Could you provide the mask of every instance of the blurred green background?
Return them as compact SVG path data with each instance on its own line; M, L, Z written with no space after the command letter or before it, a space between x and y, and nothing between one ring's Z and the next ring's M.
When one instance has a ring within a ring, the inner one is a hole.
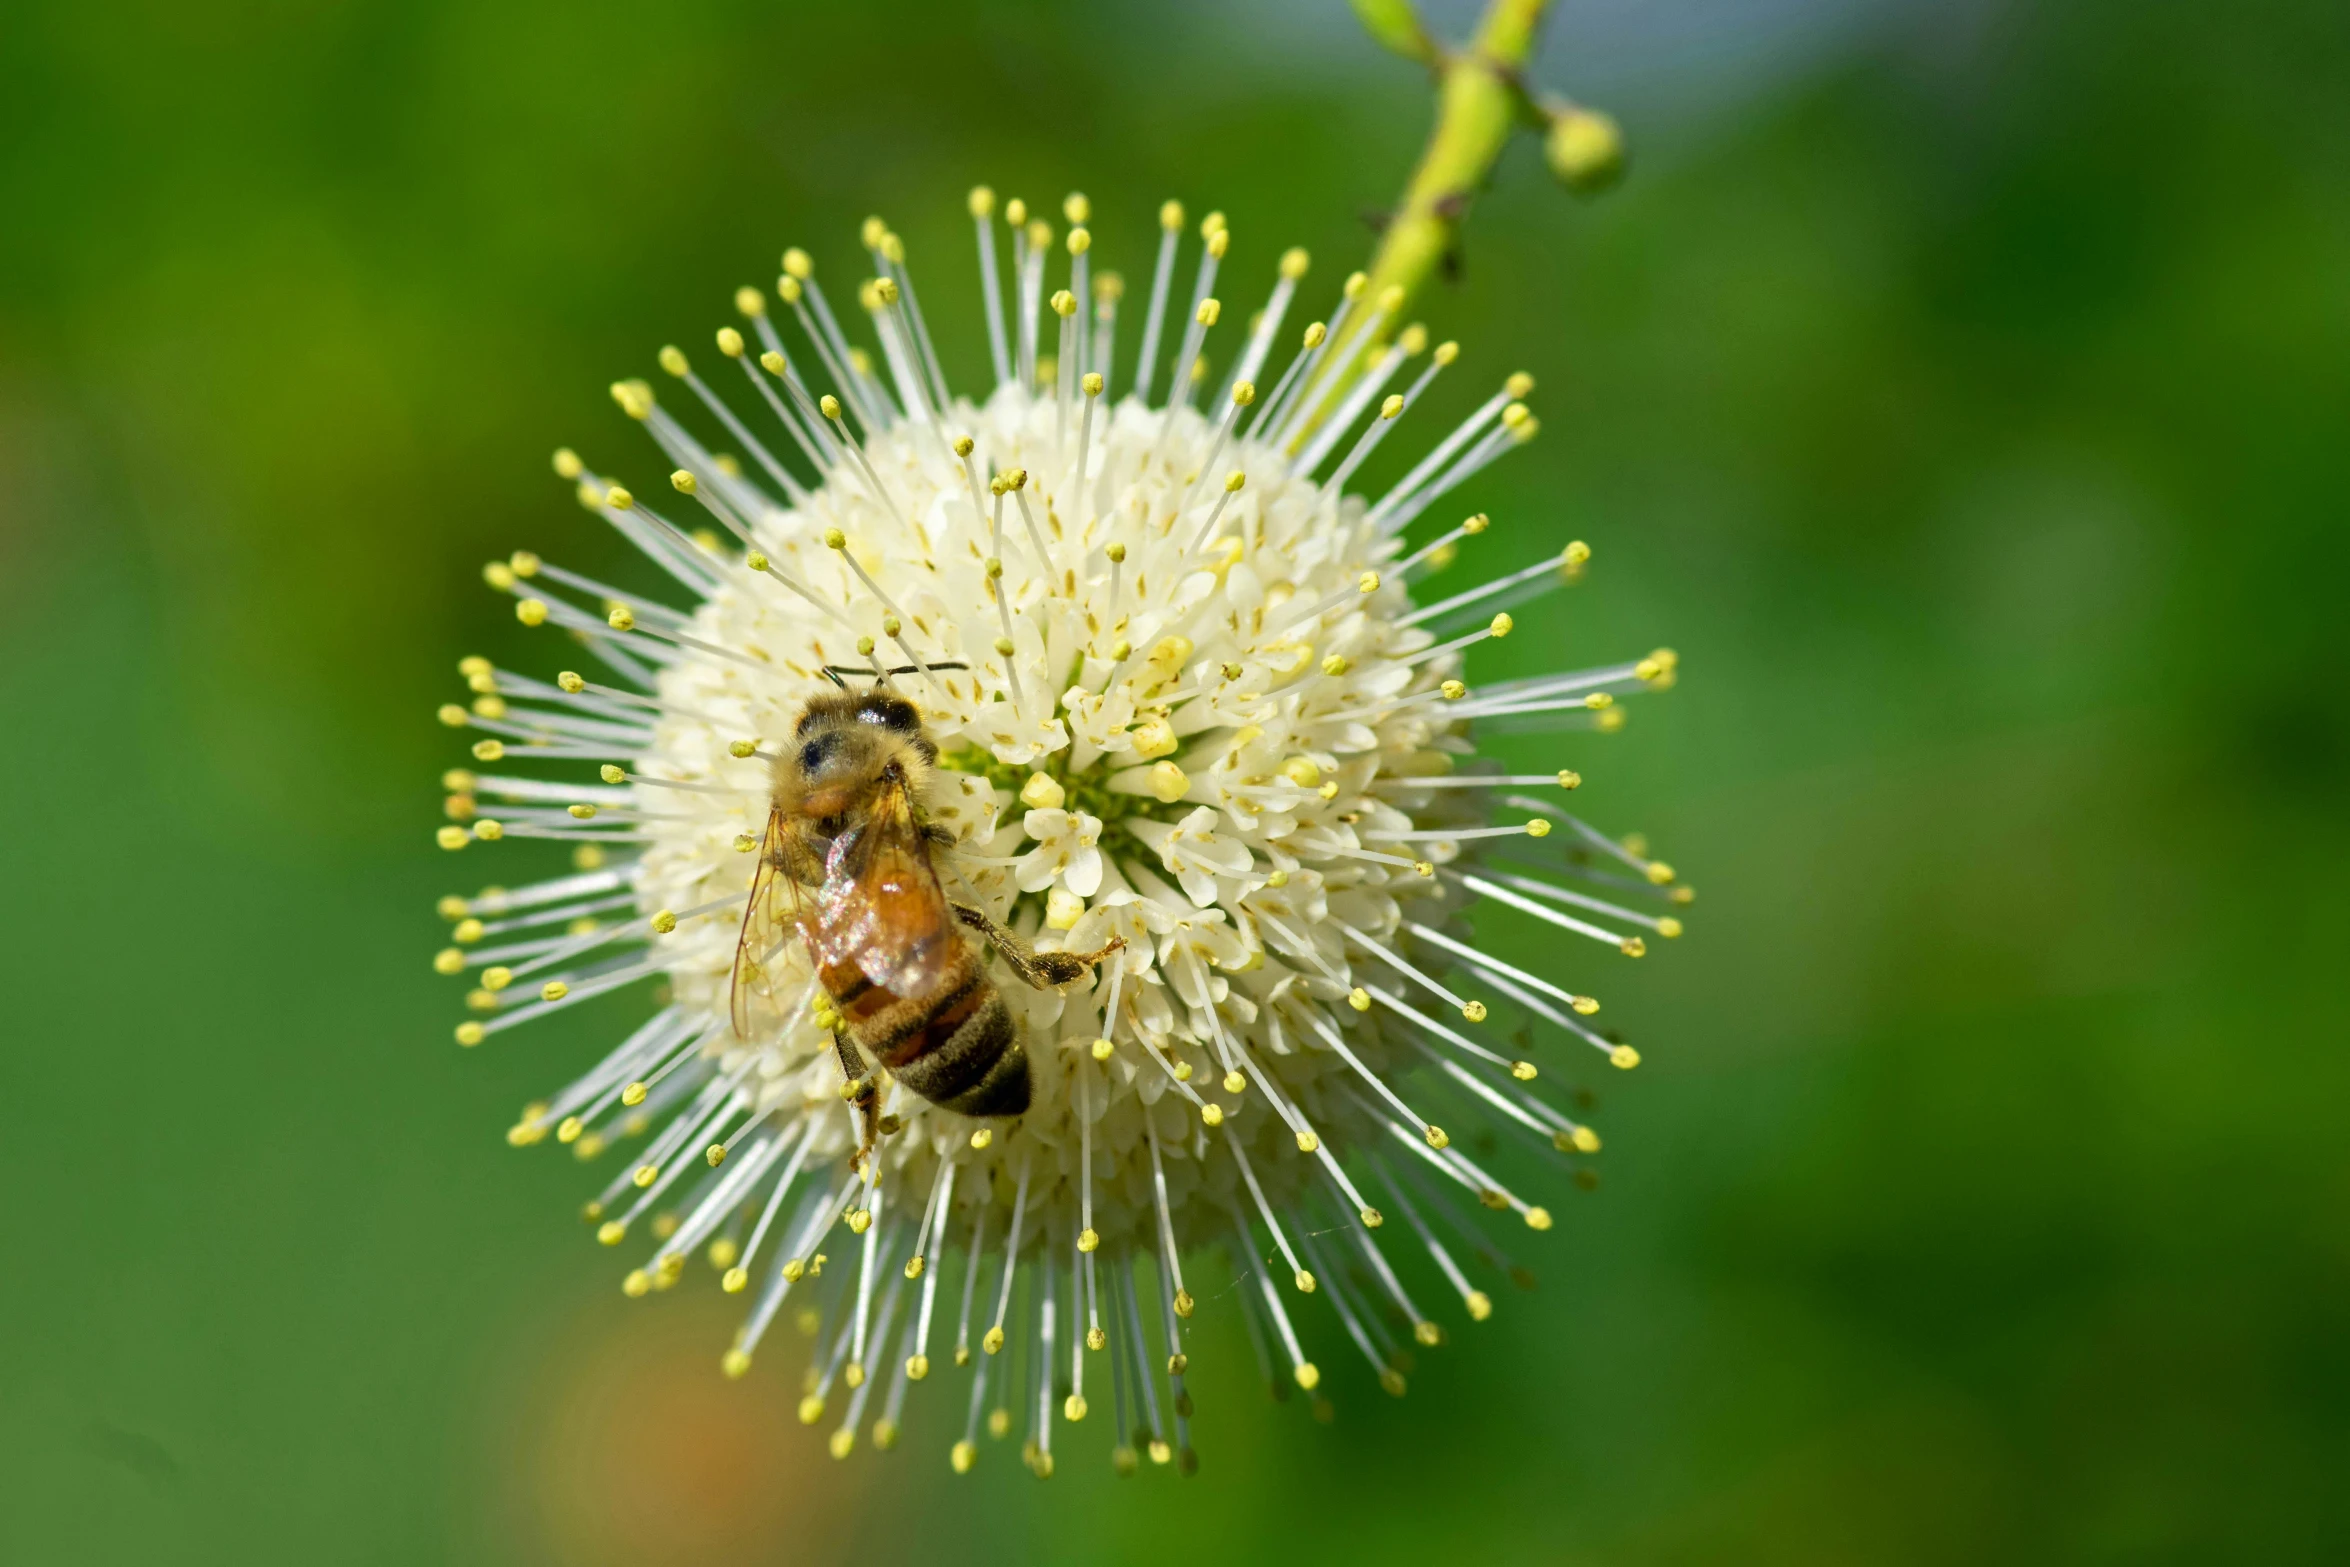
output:
M1545 436L1460 498L1500 519L1485 565L1586 537L1594 572L1527 626L1564 660L1676 646L1685 679L1614 738L1558 741L1600 822L1645 830L1700 890L1688 937L1606 987L1649 1064L1604 1082L1605 1185L1560 1203L1538 1289L1428 1358L1401 1404L1340 1380L1335 1425L1264 1403L1236 1332L1199 1355L1201 1475L1116 1481L1084 1442L1041 1487L1001 1454L956 1481L934 1409L894 1455L835 1466L791 1419L786 1357L736 1386L714 1370L735 1312L707 1283L635 1304L574 1220L583 1172L499 1135L598 1029L460 1053L431 899L514 873L430 848L460 653L540 659L476 572L516 545L611 560L545 464L563 441L643 482L659 471L603 388L708 333L792 241L844 278L867 210L904 231L952 372L977 376L963 190L1095 197L1097 253L1141 273L1160 198L1228 212L1247 306L1283 244L1310 245L1325 289L1360 255L1426 129L1425 89L1324 3L927 6L35 3L0 28L0 724L5 724L8 1251L0 1308L0 1558L13 1562L1313 1561L2318 1562L2350 1557L2350 1188L2342 979L2350 760L2350 14L2338 4L1584 0L1554 14L1540 75L1628 122L1635 173L1602 201L1570 200L1521 145L1473 215L1462 280L1424 305L1484 379L1518 363L1538 375Z

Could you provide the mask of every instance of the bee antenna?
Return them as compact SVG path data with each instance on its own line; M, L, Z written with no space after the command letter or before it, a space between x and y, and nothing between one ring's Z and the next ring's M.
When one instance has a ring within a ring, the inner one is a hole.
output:
M845 689L844 675L875 675L882 682L891 676L925 673L925 666L905 665L885 670L875 666L851 666L829 665L822 668L824 676ZM969 666L961 661L931 664L926 667L930 671L966 670Z

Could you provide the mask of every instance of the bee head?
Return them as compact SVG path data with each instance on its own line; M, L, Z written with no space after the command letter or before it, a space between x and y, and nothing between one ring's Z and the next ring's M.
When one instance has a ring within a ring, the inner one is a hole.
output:
M839 816L885 780L894 778L919 795L937 748L923 731L918 709L891 690L878 688L830 693L812 700L796 723L791 741L775 765L778 801L803 814L824 818Z

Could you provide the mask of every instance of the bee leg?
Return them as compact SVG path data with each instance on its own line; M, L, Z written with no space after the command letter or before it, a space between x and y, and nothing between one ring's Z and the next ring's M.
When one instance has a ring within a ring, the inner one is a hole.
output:
M879 1113L879 1096L866 1081L865 1091L856 1102L860 1123L860 1144L850 1161L851 1168L866 1173L868 1188L872 1183L871 1156L879 1139L882 1119Z
M806 823L793 819L778 837L771 858L779 871L797 885L805 887L821 886L826 878L823 841L814 838Z
M858 1112L861 1130L860 1145L849 1161L852 1168L863 1168L878 1139L881 1120L879 1105L880 1097L874 1081L857 1049L845 1032L835 1032L832 1037L844 1074L841 1094Z
M1125 945L1122 938L1113 938L1107 946L1090 954L1035 950L1025 939L991 919L985 912L973 906L954 904L954 912L962 922L978 931L1028 984L1037 989L1060 988L1088 976L1096 964Z

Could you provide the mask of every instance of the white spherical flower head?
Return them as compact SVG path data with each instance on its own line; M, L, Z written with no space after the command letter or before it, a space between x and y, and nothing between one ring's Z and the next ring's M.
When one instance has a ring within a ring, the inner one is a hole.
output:
M1035 1470L1102 1399L1117 1464L1192 1458L1186 1258L1218 1247L1243 1279L1216 1307L1241 1318L1267 1376L1314 1392L1321 1353L1364 1357L1381 1387L1404 1390L1393 1322L1435 1345L1446 1295L1473 1321L1492 1310L1479 1276L1517 1271L1487 1226L1551 1227L1540 1196L1599 1146L1537 1076L1638 1060L1581 987L1591 967L1677 933L1686 892L1640 840L1608 837L1564 808L1577 773L1487 759L1487 736L1615 730L1622 696L1673 682L1673 654L1467 685L1472 649L1513 629L1509 611L1579 578L1590 551L1572 542L1456 585L1439 575L1491 546L1485 517L1408 534L1436 503L1536 430L1519 375L1469 405L1368 498L1348 488L1455 359L1359 274L1302 334L1293 323L1306 261L1289 252L1260 312L1222 311L1215 293L1232 231L1212 215L1192 267L1170 203L1139 330L1081 226L1061 239L1012 203L1008 273L992 194L972 197L993 390L973 402L945 379L897 236L868 221L863 347L796 249L773 292L744 288L707 371L664 348L662 385L624 380L613 395L665 454L668 484L634 488L563 451L556 469L651 565L611 584L522 553L487 570L523 623L566 632L553 678L464 662L474 699L442 716L479 732L476 770L451 773L444 842L556 840L572 864L442 905L456 929L436 968L475 977L463 1044L626 990L620 1037L509 1133L612 1166L586 1213L603 1242L651 1244L624 1282L631 1295L668 1289L699 1252L749 1308L723 1366L742 1375L784 1311L814 1337L801 1418L830 1425L835 1454L896 1439L912 1385L960 1368L932 1417L957 1469L1016 1424Z

